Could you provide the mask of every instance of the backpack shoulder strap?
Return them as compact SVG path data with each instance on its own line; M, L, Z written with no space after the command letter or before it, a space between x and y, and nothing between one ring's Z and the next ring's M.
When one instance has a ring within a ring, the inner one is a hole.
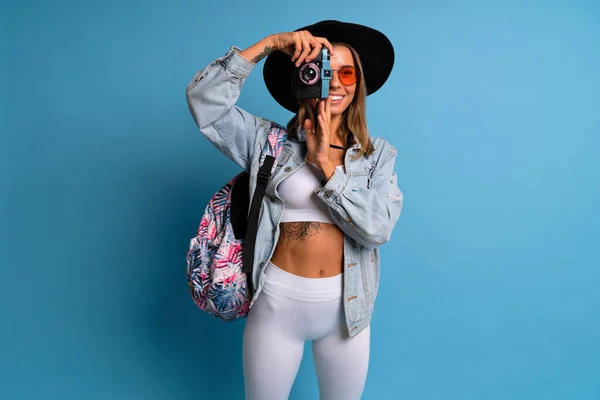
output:
M272 122L271 127L267 136L265 142L262 153L260 159L260 163L262 164L268 154L269 155L276 159L281 155L283 148L288 136L287 130L282 126L276 123ZM276 164L272 168L271 172L275 172L274 171Z
M282 152L283 146L287 138L287 129L273 122L271 128L267 137L261 158L262 163L259 169L257 177L257 182L250 208L243 255L243 271L247 276L247 288L252 294L252 278L253 262L259 215L262 203L266 190L267 185L276 166L276 160Z

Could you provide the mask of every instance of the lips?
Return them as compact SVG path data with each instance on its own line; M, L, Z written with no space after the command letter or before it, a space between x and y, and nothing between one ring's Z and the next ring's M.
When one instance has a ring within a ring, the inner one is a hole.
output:
M332 101L334 102L342 100L345 96L341 95L330 95L331 102Z

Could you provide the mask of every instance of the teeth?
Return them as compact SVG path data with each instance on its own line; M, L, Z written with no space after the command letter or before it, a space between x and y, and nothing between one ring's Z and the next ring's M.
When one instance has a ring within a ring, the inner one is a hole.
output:
M331 99L335 101L337 100L341 100L344 96L331 96Z

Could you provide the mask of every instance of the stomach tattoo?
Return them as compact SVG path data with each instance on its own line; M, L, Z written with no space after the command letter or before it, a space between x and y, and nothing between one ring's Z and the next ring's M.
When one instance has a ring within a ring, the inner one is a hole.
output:
M319 222L288 222L280 224L280 240L284 240L286 244L293 240L304 240L321 232L323 228Z

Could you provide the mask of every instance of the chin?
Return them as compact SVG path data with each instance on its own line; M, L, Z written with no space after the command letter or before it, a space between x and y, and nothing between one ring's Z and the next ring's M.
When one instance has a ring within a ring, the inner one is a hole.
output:
M332 116L337 115L341 115L350 107L350 103L346 105L342 105L334 106L331 108L331 114Z

